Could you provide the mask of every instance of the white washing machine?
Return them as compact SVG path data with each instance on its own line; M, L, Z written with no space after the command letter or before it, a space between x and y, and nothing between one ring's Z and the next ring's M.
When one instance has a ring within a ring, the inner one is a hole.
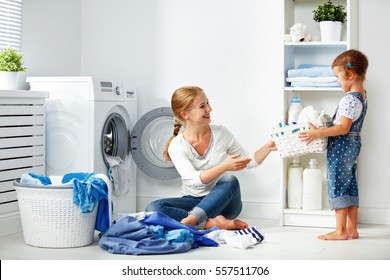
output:
M89 77L27 77L31 90L42 91L47 91L50 95L46 105L46 175L61 175L71 172L94 172L106 174L109 167L106 156L120 156L126 163L130 172L129 181L130 191L117 199L117 212L136 212L136 164L145 173L154 178L164 180L174 179L179 176L174 166L164 161L162 153L166 142L172 134L173 120L171 111L169 107L156 108L143 116L137 122L137 98L135 89L121 83Z

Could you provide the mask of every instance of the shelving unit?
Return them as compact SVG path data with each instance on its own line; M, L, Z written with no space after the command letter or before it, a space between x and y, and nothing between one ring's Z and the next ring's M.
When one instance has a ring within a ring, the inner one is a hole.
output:
M357 47L357 1L349 0L343 0L339 1L332 1L335 5L340 4L346 7L347 17L347 22L343 25L341 42L325 42L317 41L297 43L284 43L284 69L283 114L282 118L286 121L291 98L294 93L298 93L302 101L303 107L311 105L317 110L323 111L332 116L337 105L343 94L341 88L299 87L290 87L286 82L287 70L295 68L302 64L330 65L335 57L339 54L348 49ZM311 154L300 157L301 165L306 168L310 159L313 158L317 159L318 165L322 172L323 178L323 191L322 195L323 206L322 210L311 211L300 209L289 209L287 206L287 198L288 192L287 188L288 180L287 175L288 167L292 159L281 159L282 162L280 174L281 178L281 210L280 225L286 226L335 227L335 222L334 211L330 211L326 190L326 153L320 153L318 154ZM321 39L318 23L312 19L312 11L327 0L284 0L284 33L287 34L291 26L299 22L307 25L310 33L319 40Z

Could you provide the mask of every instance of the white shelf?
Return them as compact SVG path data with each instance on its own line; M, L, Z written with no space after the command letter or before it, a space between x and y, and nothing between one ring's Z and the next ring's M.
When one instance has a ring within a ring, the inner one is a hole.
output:
M288 47L314 47L312 48L321 47L347 47L347 41L343 41L327 42L317 41L313 41L311 42L296 42L298 43L293 42L285 43L285 46Z
M325 91L338 92L342 92L342 91L341 87L305 87L285 87L284 90L287 91L306 91L311 92L316 91L314 92L321 91Z
M331 65L335 57L339 54L348 49L357 47L357 5L356 1L348 0L334 0L334 4L342 4L346 8L347 16L347 22L343 25L341 41L329 42L316 41L306 42L295 42L283 43L284 70L284 74L287 75L288 70L296 68L303 64L324 65ZM281 195L280 224L284 226L335 227L335 213L329 209L326 195L326 153L305 155L300 157L303 167L306 167L310 158L315 157L318 162L323 175L323 207L328 209L317 210L291 209L287 208L288 182L287 176L289 163L291 159L281 159ZM343 93L341 87L290 87L286 80L286 76L284 76L283 97L283 112L282 119L287 119L287 114L291 97L294 92L299 92L303 105L306 106L312 105L316 110L323 110L330 115L332 115L340 98L339 93ZM323 4L324 0L284 0L284 30L285 34L289 32L290 27L294 24L300 22L306 24L312 35L320 38L318 23L312 19L312 12L319 4Z
M283 225L290 226L294 226L317 227L321 227L334 228L336 223L335 220L335 215L333 211L327 210L321 210L313 211L315 210L310 210L296 209L298 210L290 209L283 209Z

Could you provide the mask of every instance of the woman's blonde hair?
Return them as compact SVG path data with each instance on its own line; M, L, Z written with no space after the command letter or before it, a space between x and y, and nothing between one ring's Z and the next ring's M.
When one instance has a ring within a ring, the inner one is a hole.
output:
M166 161L171 161L168 151L169 146L173 138L177 136L182 126L185 122L180 113L192 110L194 98L200 93L204 91L200 88L195 86L184 86L174 91L171 100L171 106L174 118L174 127L173 134L167 142L164 151L164 157Z

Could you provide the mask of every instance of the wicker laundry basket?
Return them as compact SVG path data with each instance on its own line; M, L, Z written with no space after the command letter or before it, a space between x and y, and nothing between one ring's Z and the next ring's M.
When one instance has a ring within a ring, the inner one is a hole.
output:
M17 192L23 231L25 243L32 246L51 248L66 248L86 246L93 243L97 211L97 206L92 213L81 213L80 209L77 205L73 203L73 186L72 182L65 184L54 184L46 186L30 185L22 184L19 179L14 181L14 186ZM55 178L52 182L56 181Z
M302 141L298 138L299 132L311 129L306 123L297 123L299 124L290 125L279 128L272 131L271 136L275 143L282 158L287 158L301 156L306 154L324 152L327 148L327 137L318 138L314 140L308 144Z

